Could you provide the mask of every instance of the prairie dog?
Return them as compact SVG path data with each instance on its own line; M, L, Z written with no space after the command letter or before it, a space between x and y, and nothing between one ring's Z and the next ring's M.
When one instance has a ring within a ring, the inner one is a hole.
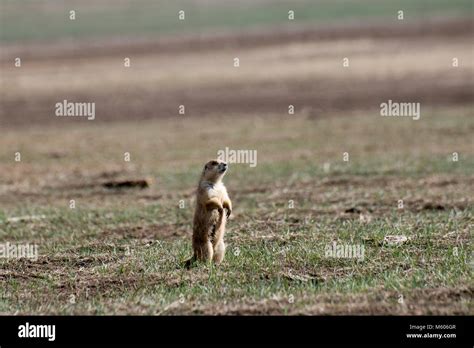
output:
M224 237L226 222L232 211L232 205L222 180L226 172L228 167L225 162L217 160L210 160L204 167L198 184L196 205L193 223L193 234L192 241L194 256L186 262L186 267L190 267L195 261L203 261L208 262L212 260L217 264L221 263L224 257L225 251Z

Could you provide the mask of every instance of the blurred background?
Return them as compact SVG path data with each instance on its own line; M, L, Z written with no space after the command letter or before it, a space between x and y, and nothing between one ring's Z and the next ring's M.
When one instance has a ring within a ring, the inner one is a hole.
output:
M468 0L341 0L299 1L265 0L219 1L215 0L153 1L148 0L56 1L1 0L0 21L1 65L1 96L0 123L3 130L0 157L4 170L4 191L12 195L4 201L15 202L19 191L65 184L71 182L96 182L102 176L160 176L169 187L194 185L196 169L222 149L257 149L259 162L254 179L266 182L298 173L312 175L320 172L324 163L340 161L341 152L350 151L360 161L358 169L368 172L410 170L449 169L444 162L449 151L469 149L473 143L460 140L472 129L465 122L472 113L473 89L472 1ZM389 100L421 103L421 121L380 118L380 104ZM55 116L55 104L62 101L95 103L95 119ZM27 161L23 166L14 165L13 153L22 152ZM245 179L250 169L244 164L234 175ZM132 153L132 162L124 163L123 152ZM433 132L447 126L456 128L449 131ZM16 58L21 58L21 67L15 66ZM290 104L294 107L294 114L288 114ZM179 12L184 10L184 21L179 18ZM458 170L469 170L466 164ZM234 67L236 57L240 67Z
M1 30L2 106L0 121L4 126L71 121L55 118L52 111L56 101L94 101L97 105L97 122L146 119L176 116L179 105L185 105L187 115L198 117L211 113L226 116L231 114L286 113L289 104L295 105L296 112L306 111L315 117L332 110L352 110L356 108L377 108L381 101L400 99L432 104L455 104L469 102L472 95L472 2L468 0L315 0L283 1L279 0L233 1L202 0L172 1L130 0L72 1L20 1L1 0ZM21 57L22 69L14 68L15 57ZM459 58L459 66L455 71L452 67L453 56ZM234 57L240 58L240 69L233 68ZM185 11L185 20L178 20L179 10ZM344 57L349 58L349 68L343 69ZM130 58L130 68L124 68L124 58ZM69 20L71 10L75 10L75 20ZM294 11L294 20L288 20L290 10ZM397 20L401 9L404 19Z

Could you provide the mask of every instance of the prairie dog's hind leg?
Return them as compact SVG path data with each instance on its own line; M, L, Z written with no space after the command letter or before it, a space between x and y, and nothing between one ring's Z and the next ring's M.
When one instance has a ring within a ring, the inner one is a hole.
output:
M196 241L195 240L194 247L194 251L195 255L194 258L199 261L202 261L207 262L212 260L213 259L213 255L214 253L211 241L207 238Z
M216 264L220 264L223 260L225 253L225 247L224 238L227 216L226 218L226 214L222 213L219 217L216 228L215 237L214 242L213 240L214 251L214 255L213 260Z
M220 264L222 261L224 257L225 253L225 244L223 240L221 240L215 245L214 250L213 260L216 264Z

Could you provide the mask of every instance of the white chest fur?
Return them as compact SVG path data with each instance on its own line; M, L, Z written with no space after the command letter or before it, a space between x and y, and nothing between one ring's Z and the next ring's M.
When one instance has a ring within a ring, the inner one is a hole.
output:
M221 182L218 183L202 182L201 187L207 191L209 197L220 197L224 193L226 189L223 183Z

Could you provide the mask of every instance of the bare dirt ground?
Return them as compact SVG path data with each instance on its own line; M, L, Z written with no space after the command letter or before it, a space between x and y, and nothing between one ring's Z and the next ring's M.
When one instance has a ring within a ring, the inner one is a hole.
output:
M474 87L470 20L452 19L427 21L402 25L398 23L332 26L321 28L304 28L240 34L224 34L200 37L190 36L153 42L145 41L116 40L109 43L86 43L74 46L70 43L23 46L6 46L2 58L2 105L0 121L5 127L62 122L54 114L54 105L64 100L96 102L97 122L149 119L176 116L180 105L185 105L187 115L197 117L207 114L219 115L265 113L287 113L288 105L295 105L297 112L306 112L315 117L320 117L331 111L378 108L387 99L420 102L424 105L467 104L472 100ZM12 58L22 56L22 68L12 66ZM131 67L126 69L123 65L125 56L131 58ZM240 68L233 67L234 57L240 58ZM455 57L459 59L459 66L454 68L451 61ZM343 68L343 57L349 58L349 67Z

